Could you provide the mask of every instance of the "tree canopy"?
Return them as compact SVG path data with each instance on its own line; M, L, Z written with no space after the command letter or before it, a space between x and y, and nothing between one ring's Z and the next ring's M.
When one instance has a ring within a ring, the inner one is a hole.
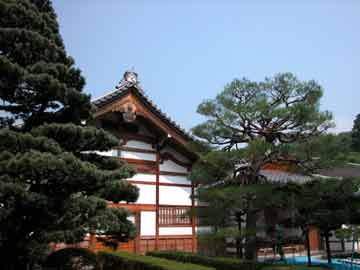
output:
M23 123L23 128L29 130L32 126L47 122L80 122L81 118L88 118L90 110L90 97L81 92L86 83L79 70L74 65L74 60L66 54L65 48L59 32L59 26L57 22L57 18L50 1L46 0L1 0L0 5L0 98L1 102L0 109L8 113L6 117L2 116L0 121L4 123L19 120Z
M324 141L332 141L332 138L323 135L333 125L331 112L320 110L320 102L323 92L322 87L314 81L300 81L292 73L282 73L261 82L256 82L245 79L236 79L224 87L223 91L212 100L207 100L199 105L198 111L206 120L192 129L193 133L201 140L212 146L215 151L205 152L193 169L192 178L204 184L205 188L220 184L241 185L250 185L242 190L247 194L243 196L246 207L246 227L248 231L256 227L256 214L260 210L259 203L269 202L270 197L258 196L264 192L262 185L268 182L266 176L261 172L265 165L274 163L285 165L290 171L309 175L326 164L333 158L330 152L335 149L324 147ZM256 257L255 236L250 234L247 238L246 257L250 259ZM234 194L240 190L232 188ZM321 136L324 137L320 140L313 140Z
M351 135L352 139L352 145L351 145L353 150L357 152L360 152L360 114L358 114L355 119L354 122Z
M129 212L120 208L107 208L107 201L120 202L135 202L138 196L138 188L121 179L129 178L135 173L134 169L117 158L98 155L103 151L108 151L119 145L119 139L103 130L81 124L91 118L92 108L89 96L83 92L85 81L80 72L74 65L73 59L67 55L60 35L56 15L49 0L0 0L0 112L0 200L0 237L1 269L25 269L25 265L32 265L42 259L52 242L76 243L80 241L89 233L95 233L99 236L107 236L111 244L134 237L136 227L128 220Z

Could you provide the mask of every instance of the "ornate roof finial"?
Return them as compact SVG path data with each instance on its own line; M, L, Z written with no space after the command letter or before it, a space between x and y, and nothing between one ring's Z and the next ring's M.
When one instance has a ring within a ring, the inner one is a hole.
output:
M124 73L123 78L124 81L129 82L135 84L139 83L138 82L138 74L134 71L134 67L132 67L132 68Z

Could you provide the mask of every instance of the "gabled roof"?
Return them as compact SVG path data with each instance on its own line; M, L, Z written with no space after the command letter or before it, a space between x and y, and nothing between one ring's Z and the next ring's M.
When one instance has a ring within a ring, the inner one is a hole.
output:
M142 88L139 83L137 79L138 74L132 71L125 71L123 78L114 90L96 99L92 100L93 105L97 107L95 108L100 108L115 101L128 94L132 91L147 107L150 111L156 115L163 121L173 129L174 131L188 140L193 140L192 136L185 130L182 128L173 120L167 114L160 110L156 104L147 96Z
M341 179L346 178L360 178L360 164L354 163L347 163L342 166L338 166L331 168L321 170L317 176L322 177L337 178Z
M280 183L296 182L297 183L304 183L313 179L309 176L301 174L290 172L278 170L273 170L265 169L260 171L260 174L266 178L269 182Z

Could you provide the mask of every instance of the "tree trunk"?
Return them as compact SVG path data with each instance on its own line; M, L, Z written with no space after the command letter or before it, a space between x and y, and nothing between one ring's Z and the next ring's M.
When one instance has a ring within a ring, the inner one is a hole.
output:
M246 233L245 254L245 258L248 260L256 260L257 256L256 241L256 225L257 217L256 212L250 211L249 211L246 216Z
M307 256L308 266L311 266L312 262L311 264L311 252L310 241L309 232L309 228L306 228L305 231L305 239L307 252Z
M325 233L326 252L327 254L327 259L329 264L332 263L331 257L331 253L329 239L330 234L327 230Z
M242 224L241 214L236 214L236 219L238 226L238 236L236 238L236 254L238 258L243 258L242 235L242 229L241 222Z

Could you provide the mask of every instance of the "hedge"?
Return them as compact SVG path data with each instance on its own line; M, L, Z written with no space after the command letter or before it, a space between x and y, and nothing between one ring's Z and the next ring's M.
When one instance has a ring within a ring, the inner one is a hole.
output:
M45 261L43 265L43 269L60 270L72 270L87 267L92 269L96 269L97 265L97 257L95 253L88 249L72 247L68 248L62 249L55 251L48 256Z
M100 251L98 254L98 262L101 270L107 270L215 270L215 268L208 267L189 263L182 263L161 258L154 257L148 256L143 256L122 252Z
M155 257L164 258L181 262L198 264L211 267L220 270L226 269L227 270L257 270L267 265L268 264L256 263L249 261L234 258L220 257L211 257L199 255L191 253L181 252L172 252L161 251L157 252L150 252L146 254Z

